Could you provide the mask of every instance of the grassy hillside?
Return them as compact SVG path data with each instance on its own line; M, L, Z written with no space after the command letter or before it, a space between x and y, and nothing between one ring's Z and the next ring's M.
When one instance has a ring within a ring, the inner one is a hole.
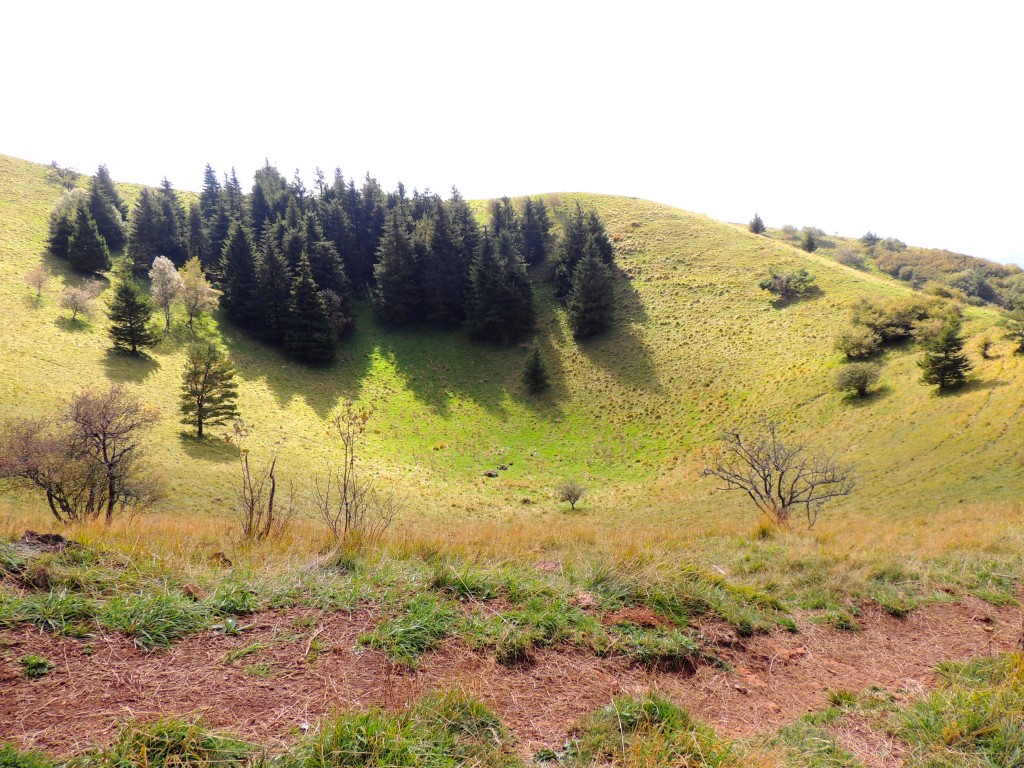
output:
M830 377L840 360L831 341L857 297L894 295L908 289L895 282L707 218L632 198L562 194L548 197L558 212L577 201L598 209L616 243L621 313L615 332L585 345L574 342L547 283L536 282L540 321L536 339L553 374L554 388L542 398L529 398L518 380L529 351L469 343L460 333L428 329L386 332L363 306L357 330L330 369L302 368L215 318L203 331L224 340L241 375L241 411L252 430L252 454L258 458L280 449L282 472L302 493L311 474L337 454L324 425L342 398L352 397L374 409L367 457L378 476L406 496L406 521L456 517L521 525L566 523L552 489L562 478L578 477L592 490L583 503L588 527L746 528L755 517L741 497L715 492L713 482L697 479L701 451L721 428L767 417L857 466L857 493L833 507L820 524L825 531L860 533L867 521L901 519L913 531L913 520L991 504L1000 510L1024 488L1017 448L1021 441L1022 361L1000 342L994 360L977 360L973 383L965 390L941 398L919 383L913 347L886 353L882 393L856 404L831 390ZM146 361L111 354L101 311L86 325L69 324L55 303L61 285L81 279L43 253L48 211L61 192L48 167L0 156L0 303L6 320L0 342L0 407L5 415L46 414L78 387L114 380L136 386L164 417L154 436L154 455L169 483L163 513L217 520L233 505L234 449L215 440L194 441L177 422L176 393L188 333L181 320ZM767 270L800 268L816 273L820 295L777 307L756 284ZM5 492L0 507L21 518L46 520L42 499ZM38 304L21 277L42 260L57 276ZM997 319L988 309L968 308L967 333L975 334ZM504 462L511 468L496 479L483 478L483 471Z

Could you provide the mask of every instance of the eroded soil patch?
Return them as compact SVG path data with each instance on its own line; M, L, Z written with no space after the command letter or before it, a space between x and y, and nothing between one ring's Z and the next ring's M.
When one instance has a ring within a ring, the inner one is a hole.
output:
M101 633L88 640L62 638L24 625L0 633L0 738L24 748L41 748L58 755L70 755L111 739L125 719L202 713L209 725L272 747L287 745L303 728L335 710L372 706L400 708L432 689L462 688L491 706L516 736L524 754L564 743L572 723L621 694L639 694L653 688L728 736L744 736L769 731L803 714L826 706L828 690L862 691L873 685L916 695L932 685L935 664L1013 650L1017 636L1019 608L994 607L973 599L958 605L929 605L900 620L869 607L858 619L862 632L844 632L797 617L802 632L760 636L719 646L718 653L732 668L703 666L693 674L647 669L617 658L600 658L572 649L540 649L529 666L508 668L452 639L425 657L415 672L394 666L383 653L359 647L358 638L373 628L379 617L369 609L350 614L297 610L264 613L239 622L248 628L239 636L203 632L165 651L145 653L120 636ZM24 677L18 660L33 652L56 664L48 675L32 682ZM718 628L709 626L705 635L713 638Z

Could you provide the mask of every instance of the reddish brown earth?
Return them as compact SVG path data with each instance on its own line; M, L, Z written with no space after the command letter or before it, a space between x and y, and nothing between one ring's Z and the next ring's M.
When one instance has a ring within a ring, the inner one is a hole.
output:
M526 755L543 746L561 747L573 722L621 694L639 694L653 688L727 735L742 736L768 731L826 703L829 689L862 690L874 685L915 696L933 684L936 663L1013 650L1016 641L1019 608L993 607L971 598L966 604L926 606L901 621L869 607L859 617L863 632L837 631L799 616L800 634L779 633L739 641L720 626L703 628L733 669L705 666L693 673L650 670L615 659L603 659L568 649L540 651L531 665L509 669L453 640L424 657L418 671L397 670L382 653L358 648L357 637L371 629L378 617L367 610L350 615L294 610L261 614L244 623L253 625L239 637L205 632L164 651L144 653L119 635L99 635L87 641L59 637L24 626L0 632L0 739L66 756L110 740L125 719L201 713L209 725L270 746L286 746L306 723L313 723L334 710L377 705L395 709L431 690L461 687L489 704L509 727ZM51 673L36 681L24 679L18 660L33 652L56 663ZM227 664L226 653L261 641L269 648ZM251 667L262 662L271 665L268 677L254 676ZM858 741L856 722L842 736L843 741ZM306 658L317 645L323 650L313 662ZM865 732L861 741L882 737Z

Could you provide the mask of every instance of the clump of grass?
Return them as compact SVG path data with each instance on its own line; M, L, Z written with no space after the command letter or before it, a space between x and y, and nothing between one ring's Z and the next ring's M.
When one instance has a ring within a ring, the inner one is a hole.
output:
M226 614L241 615L253 613L261 608L261 601L257 590L246 583L236 580L228 580L219 584L207 601L210 609L219 614Z
M653 628L647 629L631 624L623 624L612 628L611 632L615 642L612 649L620 652L646 666L693 670L702 661L708 658L695 640L677 629Z
M493 648L498 662L508 667L529 661L535 649L564 643L603 652L608 644L605 631L595 618L586 614L577 607L568 605L564 600L534 597L518 609L486 617L476 614L465 621L462 628L468 644L477 649Z
M781 728L766 741L768 746L782 751L787 758L786 765L802 768L836 768L861 765L853 756L838 745L835 739L824 727L839 716L839 710L830 708L824 712L805 717Z
M52 662L36 654L30 654L21 658L20 662L23 668L23 673L25 677L31 680L40 678L46 675L55 666Z
M811 619L815 622L829 625L841 631L856 632L860 632L861 628L854 617L849 611L840 609L838 610L831 610L822 615Z
M53 768L54 763L42 753L29 751L19 751L14 746L0 743L0 768Z
M587 718L576 729L576 736L569 744L565 753L558 756L559 764L571 768L596 766L643 766L656 767L694 766L737 767L743 764L742 759L730 742L717 736L713 730L695 721L685 710L654 694L649 694L641 698L624 697L615 700L612 704Z
M431 594L421 593L409 599L400 615L384 621L371 633L361 638L361 642L372 647L385 650L393 661L415 668L419 656L437 646L441 640L453 632L458 615L457 609L450 602L442 600Z
M1021 713L1024 709L1024 659L1017 653L999 657L978 659L964 664L944 664L939 666L940 688L897 717L898 734L913 746L920 764L943 764L949 754L969 755L975 762L964 761L965 765L1015 766L1024 764L1024 731L1021 727Z
M375 709L360 713L350 712L328 721L298 745L290 760L302 768L337 768L341 766L386 766L390 768L452 768L469 765L485 768L512 768L521 764L503 745L508 741L507 733L499 720L484 705L457 692L427 696L405 713L394 715Z
M15 606L16 616L21 620L30 622L41 628L60 634L75 636L82 636L85 632L83 624L95 617L96 604L82 595L63 588L49 591L44 594L31 594L22 599L19 606Z
M239 740L209 732L201 720L188 721L172 718L162 718L149 723L132 722L122 728L115 743L108 749L90 754L77 762L86 768L194 768L225 768L246 766L257 751L255 746Z
M483 572L468 567L456 568L449 564L441 564L435 571L430 584L432 588L450 595L460 600L473 599L483 600L492 599L499 595L499 586Z
M176 640L209 627L212 619L209 608L201 603L194 602L182 593L166 591L146 594L132 594L117 598L107 604L98 619L103 626L119 631L132 638L139 647L145 650L168 646Z

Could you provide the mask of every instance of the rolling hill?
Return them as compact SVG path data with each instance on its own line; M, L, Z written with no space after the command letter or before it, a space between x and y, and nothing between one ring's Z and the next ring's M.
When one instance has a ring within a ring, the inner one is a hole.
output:
M605 196L563 194L548 196L557 209L578 201L599 210L616 244L621 314L615 332L593 342L575 344L546 284L535 281L541 312L536 340L553 374L554 389L540 399L527 396L518 380L528 352L474 344L456 332L427 328L396 332L380 328L366 305L336 364L326 369L302 368L222 322L207 329L224 341L240 373L242 414L251 429L254 455L280 448L282 466L299 482L333 454L324 424L342 398L352 398L374 409L368 454L381 477L408 495L410 513L488 517L523 514L523 498L538 502L528 513L552 511L551 488L562 478L577 477L590 487L593 510L627 506L674 515L727 514L740 500L714 493L711 482L695 480L700 451L722 428L768 418L858 467L859 491L836 508L836 515L900 515L1017 498L1023 487L1017 451L1022 435L1022 361L999 344L993 360L977 360L972 384L960 393L938 397L919 383L912 346L886 353L881 395L853 404L830 389L831 372L842 362L830 344L856 298L894 295L909 289L886 277L852 269L738 227L645 201ZM43 253L48 212L61 191L49 168L5 157L0 158L0 216L3 222L0 294L6 326L0 345L4 365L0 404L6 415L45 414L76 388L108 380L135 385L165 417L157 431L155 456L171 482L164 512L218 516L230 502L233 450L212 440L199 444L182 436L176 413L176 395L187 332L180 323L145 362L122 358L109 353L102 312L82 326L69 326L55 302L59 286L80 279ZM804 268L814 273L822 292L811 298L777 308L756 283L770 269ZM57 274L39 305L21 278L41 260ZM967 308L968 335L993 325L997 316L987 309ZM501 463L511 466L496 482L481 477L483 471Z

